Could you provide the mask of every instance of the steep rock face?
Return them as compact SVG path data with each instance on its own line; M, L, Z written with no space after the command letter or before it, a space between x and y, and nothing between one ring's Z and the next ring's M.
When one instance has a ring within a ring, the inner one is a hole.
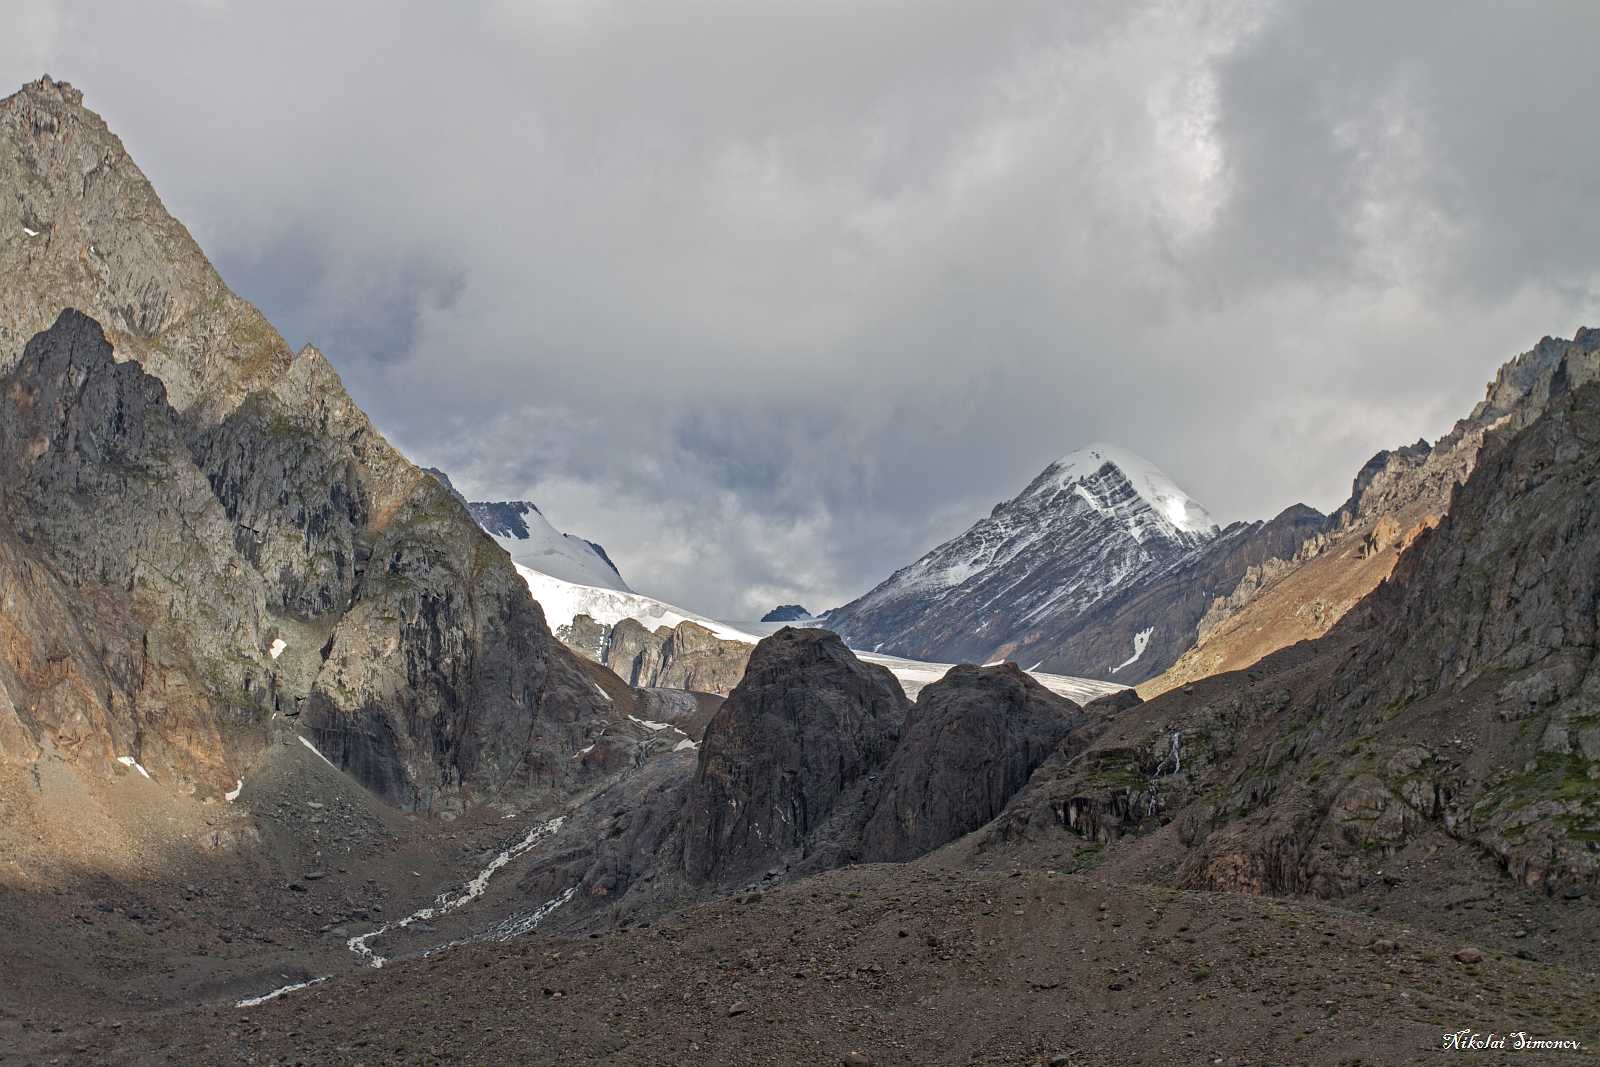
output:
M899 739L909 704L889 671L858 662L836 635L825 630L785 628L758 644L744 678L707 727L684 811L683 867L692 882L731 881L746 876L793 849L805 853L828 843L824 828L844 801L858 796L868 777L883 768Z
M1045 786L1040 782L995 827L995 843L1051 825L1104 843L1133 832L1169 842L1176 882L1195 887L1337 896L1354 891L1390 856L1424 833L1446 834L1493 855L1513 879L1550 891L1591 887L1600 879L1600 738L1596 719L1600 530L1595 491L1600 479L1600 384L1573 389L1560 364L1549 377L1546 412L1520 433L1510 424L1490 435L1476 466L1437 528L1418 536L1387 581L1320 639L1272 654L1249 671L1214 677L1136 707Z
M131 709L146 672L141 624L117 597L107 594L90 599L66 586L11 530L8 523L0 521L0 758L26 764L51 749L105 774L116 757L139 752L139 728Z
M1570 389L1600 378L1600 330L1581 326L1571 340L1546 336L1533 348L1503 365L1486 389L1485 397L1465 421L1466 426L1489 425L1506 416L1511 416L1511 427L1520 429L1530 424L1549 403L1558 371Z
M553 629L557 639L573 652L592 662L605 665L605 654L613 627L598 622L586 614L578 614L568 623L558 625Z
M66 310L51 329L30 340L22 359L0 379L0 532L5 533L11 622L5 651L30 749L55 746L90 766L103 768L114 757L131 756L191 789L227 782L241 755L260 744L259 731L247 728L275 704L275 687L265 656L267 591L258 574L238 566L231 548L233 527L191 458L161 382L131 363L116 364L96 322ZM253 735L223 740L234 724Z
M475 786L486 791L527 790L550 797L566 790L578 774L570 757L592 722L608 718L608 709L580 668L551 638L540 614L505 555L462 520L460 508L433 479L421 479L417 498L370 533L369 563L359 577L355 599L324 648L323 662L305 706L305 720L323 753L396 804L424 808L455 804L462 787Z
M308 424L301 409L272 391L254 392L219 423L193 432L190 449L233 525L232 540L237 551L272 582L275 610L308 621L348 604L355 586L358 557L358 534L370 520L371 497L362 483L359 459L343 450L327 448L327 433L345 428ZM308 348L292 364L288 381L315 374L311 366L325 363L319 353Z
M928 660L983 662L1002 655L1042 629L1064 627L1097 604L1212 540L1219 531L1204 510L1151 464L1127 451L1093 444L1046 468L1023 492L957 538L938 547L852 603L827 613L828 624L853 646Z
M1495 852L1512 873L1531 884L1600 880L1600 583L1600 384L1573 385L1594 378L1586 361L1563 359L1548 380L1548 410L1525 430L1489 446L1443 522L1400 561L1393 584L1373 597L1372 612L1397 650L1392 656L1373 643L1363 648L1363 662L1346 677L1358 682L1344 703L1367 714L1380 699L1403 710L1465 693L1479 694L1466 715L1493 721L1495 731L1517 737L1501 751L1473 752L1448 804L1456 831Z
M754 646L741 642L718 639L709 629L687 620L670 629L661 627L652 632L631 617L613 626L603 645L600 662L633 686L690 690L721 695L728 695L743 677Z
M45 632L13 633L0 656L8 712L0 716L8 753L66 746L91 764L126 755L184 787L215 795L233 787L275 711L303 718L322 751L395 803L448 810L479 787L561 793L584 774L569 753L611 711L575 661L553 641L511 562L477 527L461 502L393 449L349 398L330 364L312 347L294 355L254 308L230 294L179 223L169 217L122 147L70 87L45 79L0 102L0 188L22 217L0 231L0 367L5 373L3 556L18 580L8 593ZM91 318L71 312L24 350L20 340L73 304L110 325L104 336Z
M872 815L862 833L861 857L868 862L903 861L920 856L979 827L995 818L1035 771L1085 719L1076 705L1051 693L1010 663L995 667L958 666L922 690L899 745L885 772Z

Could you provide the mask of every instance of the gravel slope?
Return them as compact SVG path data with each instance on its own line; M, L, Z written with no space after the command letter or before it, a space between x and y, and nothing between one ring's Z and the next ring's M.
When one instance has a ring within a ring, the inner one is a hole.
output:
M1600 1045L1600 979L1595 974L1487 953L1480 963L1457 962L1463 944L1306 902L1097 884L1079 875L957 871L924 864L848 868L774 892L703 904L658 924L580 940L534 936L510 945L480 946L333 981L249 1011L215 1007L38 1036L23 1055L146 1063L559 1063L1190 1064L1414 1064L1462 1056L1435 1052L1445 1031L1465 1028L1581 1041L1585 1052L1473 1052L1466 1062L1589 1062Z

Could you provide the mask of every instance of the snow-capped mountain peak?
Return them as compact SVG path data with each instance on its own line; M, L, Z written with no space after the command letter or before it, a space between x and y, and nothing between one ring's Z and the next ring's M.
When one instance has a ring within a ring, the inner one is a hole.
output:
M627 592L631 591L601 545L557 530L533 503L523 500L490 502L469 502L468 508L480 525L522 566L567 582Z
M861 598L829 613L826 621L853 645L926 659L984 661L1005 654L1043 629L1065 623L1149 573L1162 569L1215 538L1219 529L1206 510L1150 461L1118 446L1096 443L1080 449L1045 468L1022 492L962 533L902 569Z
M1051 465L1030 488L1029 493L1050 486L1058 490L1072 488L1089 503L1101 509L1111 505L1097 496L1093 487L1107 464L1114 466L1142 500L1178 532L1208 536L1216 532L1220 527L1204 508L1154 464L1133 452L1117 446L1096 442L1074 451ZM1135 537L1143 541L1143 529L1135 529Z

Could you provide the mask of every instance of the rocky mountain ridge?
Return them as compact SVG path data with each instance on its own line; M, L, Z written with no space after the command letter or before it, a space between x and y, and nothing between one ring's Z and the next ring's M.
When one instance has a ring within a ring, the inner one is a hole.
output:
M680 689L719 695L729 694L742 678L754 646L748 643L720 638L712 631L688 619L670 628L663 626L651 630L634 618L624 618L611 627L596 622L585 615L579 615L568 625L558 629L557 636L575 650L616 673L624 681L637 687Z
M1594 722L1596 567L1600 536L1594 504L1600 469L1600 384L1593 384L1588 351L1570 351L1548 373L1543 413L1532 421L1512 420L1489 432L1473 468L1436 527L1417 535L1387 579L1319 639L1271 654L1247 671L1221 675L1159 696L1119 720L1076 761L1049 765L989 833L989 847L1003 850L1059 832L1104 844L1138 836L1141 853L1167 856L1179 885L1253 892L1349 897L1427 841L1453 840L1490 857L1513 880L1541 892L1580 900L1600 882L1600 729Z
M0 102L0 182L23 221L0 237L1 341L5 558L17 571L9 613L31 625L8 633L4 670L6 755L53 752L93 773L122 758L203 797L233 791L272 731L293 720L322 754L395 804L450 813L478 792L556 798L582 779L567 754L613 714L579 664L553 640L516 570L446 489L412 465L378 434L314 347L293 354L255 309L231 294L110 132L70 86L45 78Z
M1436 443L1421 442L1377 453L1354 477L1350 498L1329 517L1297 504L1267 522L1236 523L1214 537L1128 574L1095 593L1099 575L1116 571L1099 560L1081 561L1072 547L1027 560L1029 568L1062 590L1091 590L1057 611L1038 612L1030 599L1031 578L1012 588L978 571L982 617L962 615L960 592L916 590L941 574L970 582L957 557L981 564L994 535L980 535L984 522L900 573L858 601L829 613L828 620L861 648L893 632L917 633L918 597L930 603L952 601L947 612L960 626L982 635L1007 634L1003 642L954 636L955 658L1014 659L1052 673L1138 684L1147 697L1224 670L1243 668L1277 649L1324 634L1390 573L1401 551L1445 514L1452 489L1469 476L1487 432L1495 426L1526 426L1545 408L1555 365L1568 356L1576 380L1595 373L1600 332L1584 328L1571 341L1546 337L1535 348L1505 363L1473 412ZM1026 521L1047 530L1055 518L1034 513ZM1008 537L1049 541L1042 533L1026 530Z
M1469 478L1490 431L1528 427L1546 408L1559 367L1567 381L1580 384L1600 375L1600 332L1584 328L1570 341L1548 337L1502 366L1475 409L1432 446L1425 441L1377 453L1354 477L1350 499L1329 517L1323 529L1305 540L1295 552L1274 555L1244 575L1235 590L1215 599L1198 626L1193 643L1162 676L1142 686L1147 697L1217 672L1246 667L1275 650L1325 633L1391 573L1404 549L1447 514L1454 489Z
M1029 630L1007 655L1053 672L1113 680L1134 686L1163 672L1192 646L1200 629L1214 616L1219 601L1236 592L1278 559L1299 557L1322 536L1325 517L1305 505L1293 505L1269 521L1232 524L1212 540L1122 588L1080 614Z

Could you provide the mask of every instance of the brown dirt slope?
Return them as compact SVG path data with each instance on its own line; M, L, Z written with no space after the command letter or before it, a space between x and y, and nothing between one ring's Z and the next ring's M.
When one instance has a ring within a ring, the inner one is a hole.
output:
M1247 667L1274 651L1321 636L1390 574L1402 551L1448 512L1456 487L1465 482L1477 464L1487 433L1498 428L1508 435L1531 425L1549 406L1558 368L1570 389L1600 377L1600 331L1583 328L1570 340L1548 337L1502 366L1473 412L1431 446L1425 441L1378 453L1356 475L1349 500L1329 518L1322 533L1299 544L1296 552L1253 565L1230 593L1215 598L1194 633L1194 644L1166 671L1138 687L1147 699L1207 676Z
M1399 542L1376 552L1365 552L1359 535L1339 538L1327 551L1298 565L1290 565L1235 614L1228 615L1163 674L1136 687L1146 700L1206 677L1248 667L1272 653L1296 643L1321 637L1343 616L1391 574L1402 548Z

